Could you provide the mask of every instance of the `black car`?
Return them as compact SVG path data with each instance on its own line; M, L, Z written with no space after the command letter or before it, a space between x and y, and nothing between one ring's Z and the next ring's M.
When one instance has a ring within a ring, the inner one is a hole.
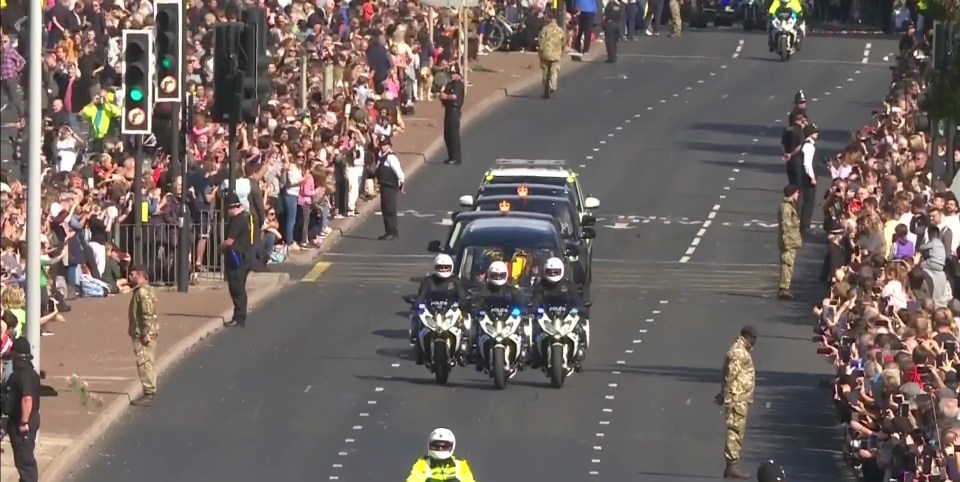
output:
M493 211L504 212L519 211L540 213L552 216L560 227L560 234L568 248L574 248L572 254L568 254L567 259L573 267L588 284L592 278L592 240L597 236L593 226L596 219L589 215L585 215L582 221L573 206L567 198L546 196L495 196L481 197L475 201L474 209L480 211Z
M510 272L509 282L518 287L529 296L533 285L541 279L542 268L547 259L554 257L563 258L575 253L576 247L566 247L553 221L520 216L505 216L501 217L484 217L472 220L463 229L451 255L454 259L454 275L460 277L467 287L473 289L486 281L486 270L493 261L502 261L506 263ZM574 270L569 270L568 276L582 291L587 281ZM439 248L439 241L434 241L429 244L432 252Z
M463 211L456 213L452 216L450 228L444 241L436 240L429 243L427 250L432 253L445 253L454 256L458 250L458 244L467 225L479 219L502 218L515 218L540 220L552 223L559 234L561 228L559 223L554 219L552 215L532 212L517 211L505 212L483 211Z
M473 207L475 200L482 197L497 196L538 196L567 197L576 208L577 206L577 193L565 185L558 185L542 183L529 184L517 183L498 183L496 184L485 184L480 187L474 196L462 196L459 200L461 206L468 207Z

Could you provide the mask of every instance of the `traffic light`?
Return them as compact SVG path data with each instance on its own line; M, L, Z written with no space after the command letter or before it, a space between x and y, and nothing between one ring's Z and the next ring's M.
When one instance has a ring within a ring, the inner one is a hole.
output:
M183 12L180 0L157 0L155 16L156 32L156 68L158 89L155 102L181 102L182 97L181 74L183 67L183 59L181 49L181 41L183 34Z
M241 11L241 20L245 26L241 35L238 59L238 68L241 77L240 96L240 118L247 122L256 122L260 106L265 104L269 99L270 81L266 74L268 61L266 57L266 23L264 10L258 7L251 7Z
M148 135L152 133L152 94L151 89L153 80L151 55L153 44L152 32L148 30L124 30L122 39L125 70L122 75L123 83L124 100L122 108L123 114L121 125L121 134L144 134Z
M237 107L238 88L241 76L237 71L238 57L238 45L245 25L238 22L216 24L214 28L214 53L213 84L214 96L211 108L211 121L227 124L235 114Z

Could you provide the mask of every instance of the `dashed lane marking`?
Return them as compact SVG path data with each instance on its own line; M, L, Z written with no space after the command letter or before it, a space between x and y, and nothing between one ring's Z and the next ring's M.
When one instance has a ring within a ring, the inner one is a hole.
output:
M741 54L744 44L744 40L740 39L736 48L732 56L733 59L737 59Z

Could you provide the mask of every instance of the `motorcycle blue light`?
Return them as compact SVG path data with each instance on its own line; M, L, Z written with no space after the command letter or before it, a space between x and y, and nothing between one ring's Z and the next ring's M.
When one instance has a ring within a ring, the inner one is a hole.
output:
M511 315L514 317L519 317L521 314L521 310L518 308L516 307L512 309Z
M481 317L485 316L486 314L484 310L480 310L479 312L478 310L478 315Z
M570 310L570 314L573 315L577 315L578 313L578 309L574 308Z
M426 305L421 303L421 304L418 305L417 308L419 312L423 312L426 311Z
M537 314L540 315L544 314L544 309L542 308L538 308L537 310Z

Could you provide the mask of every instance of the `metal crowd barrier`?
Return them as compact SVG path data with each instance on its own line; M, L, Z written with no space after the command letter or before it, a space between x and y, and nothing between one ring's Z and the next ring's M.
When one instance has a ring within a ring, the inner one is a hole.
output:
M134 241L134 223L126 223L115 225L113 235L113 243L122 251L130 255L132 261L135 250L139 250L151 284L155 286L176 286L178 277L178 268L177 257L180 249L178 224L165 222L156 217L143 224L139 244ZM192 217L188 226L190 230L189 263L191 285L204 281L223 281L223 265L219 250L220 245L224 238L224 227L220 213L215 211ZM202 251L197 263L198 249Z

